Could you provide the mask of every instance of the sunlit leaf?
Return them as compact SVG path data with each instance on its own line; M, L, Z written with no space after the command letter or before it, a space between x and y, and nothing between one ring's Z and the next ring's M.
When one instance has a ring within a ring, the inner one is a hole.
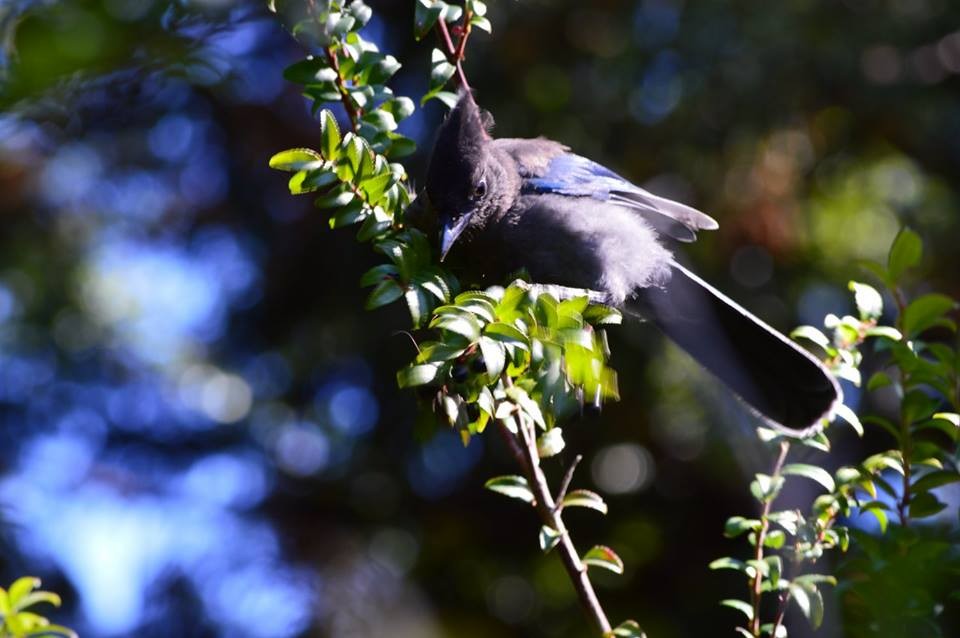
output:
M548 458L560 453L565 448L565 443L560 427L555 427L545 432L538 438L537 445L538 454L540 458Z
M849 289L854 292L855 302L861 319L866 320L876 319L880 317L883 311L883 303L881 295L871 286L854 281L850 281L848 284Z
M485 483L485 487L490 490L498 493L530 503L534 502L535 498L529 487L527 480L523 477L515 475L509 475L505 476L500 476L490 479Z
M314 150L305 148L296 148L279 152L272 156L269 161L269 166L275 169L285 171L296 171L307 170L318 168L324 164L324 160L322 156Z
M641 629L638 623L632 620L627 620L619 625L606 635L608 636L618 638L646 638L646 634Z
M562 507L583 507L595 510L604 514L606 514L608 510L607 506L600 495L588 490L582 489L570 491L565 497L562 502Z
M405 388L429 384L436 380L439 375L440 367L437 363L428 363L411 366L400 370L397 374L398 387Z
M617 574L622 574L624 569L623 563L619 556L609 547L601 545L596 545L587 552L581 559L583 563L589 566L601 567Z
M749 531L759 531L762 525L761 521L754 519L748 519L741 516L735 516L728 519L725 524L724 531L724 535L729 538L734 538Z
M539 535L539 542L541 550L545 552L549 551L559 543L561 538L561 533L549 526L545 525L541 527Z
M805 477L815 481L821 485L829 492L833 492L835 488L835 483L833 478L830 473L823 469L814 465L794 463L784 465L781 471L785 475L793 475Z

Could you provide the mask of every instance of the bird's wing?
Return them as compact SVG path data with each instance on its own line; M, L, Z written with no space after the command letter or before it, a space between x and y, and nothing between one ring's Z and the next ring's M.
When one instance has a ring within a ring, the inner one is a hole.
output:
M714 219L687 205L655 195L635 185L609 169L582 156L559 150L564 148L557 144L554 155L547 161L540 155L535 155L524 162L524 156L517 157L525 192L550 193L576 197L588 197L621 205L637 211L658 231L681 241L694 241L696 231L717 229L718 225Z

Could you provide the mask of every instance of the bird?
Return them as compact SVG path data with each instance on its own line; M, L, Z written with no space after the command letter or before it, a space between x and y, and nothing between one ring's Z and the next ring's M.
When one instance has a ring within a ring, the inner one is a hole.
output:
M428 165L424 192L437 217L440 259L454 264L462 275L477 283L500 283L511 274L524 270L534 283L590 292L592 297L621 310L627 316L651 322L738 396L763 423L777 430L799 436L814 435L833 414L843 395L835 378L819 360L677 261L667 241L692 242L698 232L719 228L716 220L688 205L649 192L602 165L572 152L566 145L549 139L493 138L493 115L479 108L471 92L463 91L439 128Z

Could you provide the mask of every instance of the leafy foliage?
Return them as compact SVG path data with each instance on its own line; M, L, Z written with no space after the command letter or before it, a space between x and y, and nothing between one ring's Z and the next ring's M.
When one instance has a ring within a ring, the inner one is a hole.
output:
M390 260L365 272L360 285L372 287L366 306L371 310L403 299L421 336L416 360L396 374L399 387L421 389L438 419L459 431L465 444L494 421L510 438L526 476L502 476L487 481L486 488L536 506L543 521L539 543L545 552L556 546L567 532L561 518L562 507L586 507L606 514L606 505L598 495L581 489L566 495L566 484L553 504L538 462L561 451L565 445L559 419L584 403L617 397L616 373L606 366L608 351L601 327L621 321L618 311L591 302L587 294L560 299L546 289L517 279L506 286L460 292L460 282L439 266L432 244L407 214L414 199L403 166L390 161L412 151L412 141L394 132L398 121L414 112L412 99L395 96L386 83L401 65L391 56L382 54L358 32L370 17L369 8L360 1L309 3L306 13L291 21L291 31L305 43L322 52L289 66L284 77L302 85L320 121L320 149L298 148L278 152L270 160L271 167L292 173L288 186L292 194L314 194L316 207L329 211L330 228L359 225L357 237ZM414 28L419 39L436 26L447 42L446 50L432 49L430 86L420 104L435 98L451 106L456 95L445 87L459 70L461 86L466 84L459 65L470 29L491 30L484 2L469 0L462 7L437 1L417 0ZM589 565L623 573L623 562L611 548L597 545L581 557L571 556L567 564L582 563L577 575L581 589L590 587L584 568ZM345 133L324 103L339 101L350 120ZM620 625L612 635L639 635L633 624ZM448 23L455 23L458 45L451 40ZM598 626L606 632L610 623L598 617Z
M960 556L946 548L956 541L956 531L910 530L910 522L934 517L947 507L934 492L940 487L960 481L955 447L960 429L957 388L960 365L957 348L942 341L925 341L925 334L955 334L957 327L950 314L958 305L946 295L924 294L908 302L901 288L904 275L921 261L923 244L914 232L904 228L893 242L886 265L871 262L864 266L886 285L899 310L893 326L880 324L884 311L882 294L867 284L850 281L858 316L828 315L823 323L832 335L811 326L797 327L792 336L812 343L822 350L827 364L837 376L861 386L862 347L870 342L886 359L865 385L869 392L894 391L899 400L899 419L876 415L860 418L846 406L840 406L836 416L863 437L865 422L892 437L896 447L870 455L856 466L843 466L832 473L817 464L784 463L791 446L798 444L828 453L831 443L825 434L794 442L777 433L761 430L761 438L779 446L780 453L770 475L758 473L750 489L762 509L760 518L730 517L724 529L729 538L745 535L754 549L753 560L722 558L710 564L711 569L732 569L745 574L751 590L751 601L728 600L721 603L744 612L749 626L737 628L745 636L788 636L783 617L791 600L815 629L824 621L823 584L838 585L835 576L807 572L832 548L847 552L853 538L854 554L839 569L846 578L839 586L852 613L861 616L856 635L943 635L935 619L950 590L944 585L960 566ZM806 514L798 510L773 511L772 507L789 476L801 476L816 482L824 489ZM868 514L876 520L881 537L848 528L842 521ZM761 622L761 596L766 593L777 597L777 614L773 623ZM899 525L890 529L890 515L895 512Z
M76 638L76 633L65 627L53 624L45 617L30 609L43 602L59 608L61 601L60 597L55 593L38 589L42 583L37 578L26 576L18 579L7 589L0 587L0 638L26 638L44 636L50 637L57 636Z

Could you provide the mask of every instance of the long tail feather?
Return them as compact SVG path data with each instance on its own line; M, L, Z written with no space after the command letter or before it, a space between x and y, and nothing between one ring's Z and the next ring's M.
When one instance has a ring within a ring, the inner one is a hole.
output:
M832 374L814 357L678 263L673 263L671 280L664 289L645 288L628 307L628 311L653 321L662 331L723 382L770 424L786 428L799 434L819 428L822 419L831 415L842 394Z

